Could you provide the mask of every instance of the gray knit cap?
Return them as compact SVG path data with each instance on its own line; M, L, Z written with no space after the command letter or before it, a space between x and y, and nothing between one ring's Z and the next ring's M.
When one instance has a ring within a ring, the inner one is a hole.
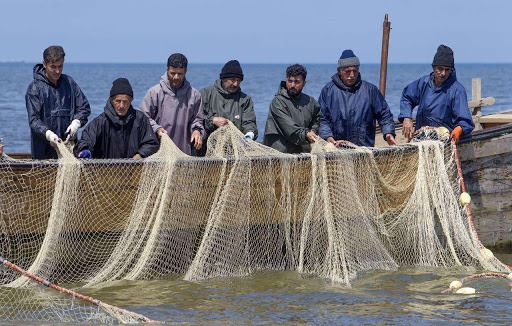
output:
M343 68L353 66L359 66L360 64L358 57L356 57L352 50L348 49L344 50L338 61L338 68Z

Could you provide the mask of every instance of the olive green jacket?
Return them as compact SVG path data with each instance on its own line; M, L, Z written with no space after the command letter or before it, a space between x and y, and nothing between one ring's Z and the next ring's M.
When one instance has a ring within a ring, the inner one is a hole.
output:
M253 132L255 140L258 135L258 131L256 123L256 117L251 97L242 92L240 88L234 93L230 93L222 88L222 84L219 78L213 86L205 88L200 91L201 95L205 118L204 122L204 126L208 135L217 128L213 123L213 117L223 117L231 121L242 133Z
M285 81L282 81L278 91L271 103L265 129L264 144L282 152L289 153L294 153L309 152L311 147L305 135L312 129L317 135L320 122L321 108L318 102L312 97L303 93L300 94L296 97L290 97L288 94Z

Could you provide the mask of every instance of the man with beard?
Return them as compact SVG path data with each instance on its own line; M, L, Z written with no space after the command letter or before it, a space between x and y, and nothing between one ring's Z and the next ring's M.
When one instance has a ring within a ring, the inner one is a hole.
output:
M286 80L281 82L278 91L270 105L265 129L264 144L284 153L298 153L309 152L311 149L310 144L316 140L319 127L321 109L319 103L312 97L301 92L306 84L307 69L299 64L290 65L286 70Z
M186 79L188 60L183 54L178 53L174 53L167 59L167 69L166 74L162 75L159 83L148 90L145 96L140 104L139 108L150 120L153 130L159 138L165 132L182 152L189 155L202 147L205 131L203 125L203 110L200 92L192 87Z
M384 138L389 145L396 145L395 134L395 127L392 114L384 98L376 86L366 81L362 80L359 71L360 63L358 58L354 54L352 50L344 50L338 62L337 74L332 75L332 80L324 86L319 97L322 113L319 133L322 138L338 147L343 144L354 144L360 146L368 146L373 147L375 143L376 120L379 124Z
M74 139L79 128L87 123L91 110L88 100L74 80L69 76L62 73L64 64L65 53L61 46L51 46L43 51L43 63L35 65L33 72L34 79L28 87L25 98L31 135L31 151L33 159L42 159L57 158L57 153L51 144L59 142L66 137Z
M114 81L111 89L109 98L104 109L104 112L90 122L83 131L81 139L75 148L75 155L80 158L100 158L104 159L127 158L141 159L150 156L158 150L159 145L148 118L142 112L135 110L131 104L133 99L133 90L128 80L124 78L119 78Z
M243 133L245 138L254 140L258 137L258 132L256 122L256 117L251 97L241 91L240 85L243 80L244 76L240 63L236 60L230 60L224 66L221 71L219 78L214 85L203 89L200 91L203 104L205 120L204 121L204 126L208 136L216 129L225 125L230 121ZM206 153L206 146L202 147L201 154Z
M440 45L437 50L432 63L433 72L413 82L406 87L403 92L400 104L400 111L399 120L403 122L402 131L403 135L410 141L414 134L414 128L412 118L412 114L414 107L418 106L415 129L417 130L425 126L437 127L442 126L446 127L451 133L451 138L458 142L460 137L469 135L474 128L474 124L467 103L467 97L465 87L457 81L454 65L454 58L452 49L444 45Z

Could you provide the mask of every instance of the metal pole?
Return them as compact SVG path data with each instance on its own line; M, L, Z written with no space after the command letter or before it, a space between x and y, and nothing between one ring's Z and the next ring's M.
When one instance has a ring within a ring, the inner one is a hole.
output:
M387 72L388 51L389 45L389 41L390 27L391 23L388 20L388 14L386 14L384 19L383 26L382 48L381 55L381 65L380 74L379 89L383 96L385 97L386 86Z

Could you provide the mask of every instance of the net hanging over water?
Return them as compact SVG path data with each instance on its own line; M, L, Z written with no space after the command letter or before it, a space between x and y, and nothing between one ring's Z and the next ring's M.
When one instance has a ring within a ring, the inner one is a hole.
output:
M348 286L359 272L375 269L393 270L401 266L425 266L440 267L465 266L500 272L510 272L509 268L494 257L481 245L459 200L460 190L451 146L432 130L424 140L404 145L383 148L345 147L340 150L322 140L315 143L310 154L294 155L284 154L245 138L232 124L214 132L208 140L208 151L205 159L186 156L164 135L158 153L143 160L77 160L63 144L58 145L59 161L43 161L0 159L0 255L35 275L60 284L77 284L85 289L115 280L151 280L170 274L182 274L185 280L200 281L215 277L244 276L259 270L293 270L322 277ZM62 300L42 300L57 309L43 309L40 297L27 295L33 287L28 278L4 268L0 274L0 315L6 320L47 320L48 311L57 311L51 316L76 315L79 321L97 318L97 309L66 309L61 307Z

